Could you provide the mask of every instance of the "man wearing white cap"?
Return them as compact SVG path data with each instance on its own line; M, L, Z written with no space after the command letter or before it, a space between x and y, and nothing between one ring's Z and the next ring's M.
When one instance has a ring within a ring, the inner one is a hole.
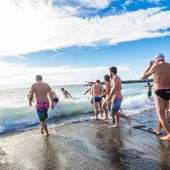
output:
M170 127L167 120L165 116L165 112L166 106L170 99L170 64L165 62L165 59L163 54L157 54L155 57L154 61L150 61L150 64L148 68L145 72L142 78L142 79L146 79L153 74L154 74L154 87L155 93L154 98L157 112L159 120L158 128L153 131L157 134L160 134L161 127L163 126L163 127L167 133L167 135L163 137L159 138L163 140L169 140L170 142Z

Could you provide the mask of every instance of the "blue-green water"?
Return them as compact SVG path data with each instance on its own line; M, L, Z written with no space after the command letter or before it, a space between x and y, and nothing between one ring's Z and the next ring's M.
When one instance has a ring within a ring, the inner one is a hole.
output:
M22 89L1 89L0 92L0 133L5 132L11 130L15 130L22 129L27 127L31 127L39 122L36 112L34 103L32 107L28 106L28 102L27 95L29 90L27 87ZM93 107L90 103L91 95L84 95L84 93L88 88L87 86L79 85L70 85L70 86L56 86L52 88L58 96L60 101L53 110L49 109L49 120L58 122L58 124L62 123L66 120L73 121L71 120L77 121L81 120L81 121L89 119L94 115L90 112L93 112ZM139 83L135 84L123 84L123 88L122 92L124 99L123 98L122 108L126 114L132 115L141 113L143 111L148 110L155 107L154 105L153 96L151 97L151 101L146 97L147 90L145 87L144 89L145 83ZM63 98L61 91L60 92L61 87L64 87L74 98L67 99Z

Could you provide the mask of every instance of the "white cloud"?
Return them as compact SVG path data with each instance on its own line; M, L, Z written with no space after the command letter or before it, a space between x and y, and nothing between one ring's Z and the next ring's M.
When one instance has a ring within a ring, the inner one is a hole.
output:
M162 1L160 0L137 0L140 2L144 2L142 3L146 2L154 4L158 4Z
M124 4L124 5L128 5L134 2L132 1L134 0L126 0Z
M160 0L148 0L149 3L153 3L157 4L162 1Z
M99 79L103 80L103 75L105 74L109 74L108 69L110 67L103 67L83 68L76 68L68 66L44 67L28 67L26 64L20 65L14 63L0 62L0 79L1 81L0 88L13 88L18 87L16 88L23 87L30 87L35 81L35 76L40 73L43 77L44 81L50 84L50 85L75 84L85 83L85 81L96 81L94 80ZM118 67L119 74L120 73L125 71L129 71L131 69L127 66L125 65L121 65L116 67Z
M110 0L74 0L80 3L81 5L92 8L97 8L102 9L108 7L110 3Z
M170 28L170 11L163 11L163 8L153 8L145 10L140 10L133 12L127 12L121 15L117 15L104 17L80 18L79 15L79 11L78 7L64 6L53 6L53 1L31 0L23 1L21 0L16 2L13 0L7 0L3 1L0 1L0 22L1 26L0 33L0 56L19 56L23 54L49 49L59 49L74 46L83 46L110 45L114 45L123 42L136 40L146 38L151 38L165 36L169 36L170 32L168 31L163 32L158 30Z

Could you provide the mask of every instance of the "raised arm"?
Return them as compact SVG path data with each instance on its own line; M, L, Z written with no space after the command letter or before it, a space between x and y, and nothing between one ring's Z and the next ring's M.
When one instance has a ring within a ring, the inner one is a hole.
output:
M152 75L155 71L155 67L157 66L154 65L154 61L150 61L150 64L148 68L145 72L141 79L146 79Z

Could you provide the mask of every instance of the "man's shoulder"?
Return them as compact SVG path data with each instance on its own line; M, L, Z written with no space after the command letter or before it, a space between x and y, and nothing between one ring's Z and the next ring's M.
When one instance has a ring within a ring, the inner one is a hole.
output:
M115 76L112 80L113 81L121 81L121 78L119 76Z
M92 88L96 87L96 84L92 85L91 89Z

